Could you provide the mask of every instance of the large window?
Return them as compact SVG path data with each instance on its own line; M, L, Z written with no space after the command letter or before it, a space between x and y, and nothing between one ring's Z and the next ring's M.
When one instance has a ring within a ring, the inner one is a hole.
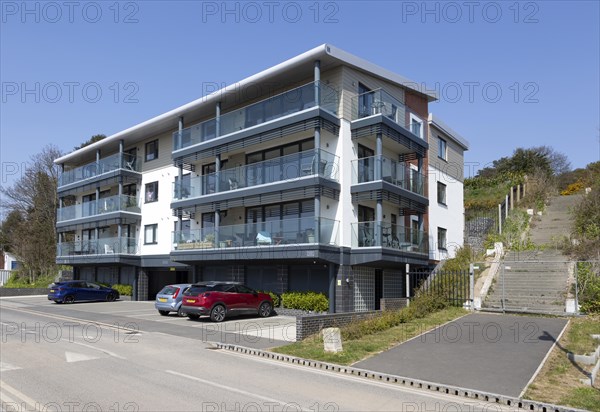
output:
M447 144L446 140L443 139L438 137L438 157L444 160L447 160Z
M145 148L145 160L146 162L154 160L158 158L158 140L156 140L146 143Z
M441 182L437 182L437 200L439 204L446 205L446 192L447 186Z
M179 221L175 221L174 224L174 232L179 232L181 241L182 240L187 240L191 239L191 222L188 218L188 220L182 220L181 223L181 229L180 231L179 225Z
M152 182L145 185L145 202L148 203L154 202L158 201L158 182Z
M446 250L447 248L447 229L439 227L438 227L437 231L438 243L438 249L442 250Z
M158 225L157 224L153 224L151 225L146 225L144 228L144 244L156 244L157 242L157 229Z

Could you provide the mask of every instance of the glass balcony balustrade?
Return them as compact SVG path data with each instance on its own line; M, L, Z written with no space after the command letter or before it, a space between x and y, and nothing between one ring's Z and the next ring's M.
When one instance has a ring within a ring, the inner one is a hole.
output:
M221 226L217 229L213 227L172 232L173 250L207 249L226 248L239 248L261 246L274 246L314 244L338 245L339 221L324 218L304 217L305 218L286 219L261 222Z
M307 176L317 175L330 180L337 181L339 173L339 162L338 157L324 150L320 150L318 160L314 150L301 152L225 170L218 172L182 180L180 187L178 180L173 183L173 198L178 200L250 187L296 179Z
M374 115L383 115L421 139L425 139L425 133L424 128L426 123L422 117L412 110L399 100L384 90L382 89L377 89L352 97L351 102L352 111L351 120L355 120L360 119Z
M76 219L78 219L120 211L135 213L141 213L137 198L136 196L120 195L122 196L116 195L87 202L83 202L79 204L64 207L57 209L57 222L61 222Z
M312 82L263 100L223 114L219 118L217 126L217 119L213 118L173 133L173 151L178 150L246 129L296 113L311 108L318 106L337 116L339 100L339 93L331 87L321 82ZM219 135L216 134L219 128Z
M134 255L138 253L138 244L137 239L124 237L111 237L92 240L62 242L57 244L57 256L60 257L90 255L112 255L117 254Z
M428 238L426 232L399 225L392 225L391 223L370 221L371 222L360 222L352 224L352 242L351 244L353 248L373 247L384 247L409 252L424 254L428 254Z
M383 156L372 156L352 161L352 175L353 177L352 184L356 184L383 180L402 188L423 196L426 195L427 175L412 168L407 164L403 162L398 162Z
M140 162L138 157L125 153L118 153L101 159L97 162L93 162L68 170L63 171L60 175L58 181L58 185L59 187L88 179L120 169L140 172Z

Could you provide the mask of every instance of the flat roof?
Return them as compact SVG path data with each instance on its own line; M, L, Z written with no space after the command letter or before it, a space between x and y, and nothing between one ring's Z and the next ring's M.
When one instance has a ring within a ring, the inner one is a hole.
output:
M467 139L463 137L458 133L451 128L437 116L430 112L428 122L443 132L461 146L464 150L468 150L470 145Z
M135 142L177 127L178 117L190 115L200 110L209 108L213 110L216 103L220 101L223 95L237 93L246 86L292 73L304 73L311 68L315 60L321 60L321 70L338 66L343 64L364 71L422 95L430 101L437 100L437 94L420 84L329 44L323 44L310 50L244 79L193 101L114 134L94 143L65 155L55 160L57 164L63 163L73 160L77 160L81 157L91 156L97 149L104 148L116 151L120 140ZM197 119L192 115L191 125Z

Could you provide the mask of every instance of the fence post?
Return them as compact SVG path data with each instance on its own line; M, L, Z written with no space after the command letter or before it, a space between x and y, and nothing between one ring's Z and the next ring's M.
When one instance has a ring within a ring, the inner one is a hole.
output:
M510 206L511 210L514 210L514 188L515 187L511 186L510 193Z
M506 265L502 264L502 274L501 272L502 278L502 296L501 300L502 304L502 310L504 314L505 312L505 266Z
M502 213L501 204L498 204L498 226L499 233L501 236L502 232Z
M574 272L575 278L575 312L578 316L579 314L578 295L578 262L575 262L575 268Z
M470 306L470 310L473 311L475 310L474 303L474 264L470 262L469 269L469 282Z
M517 204L521 203L520 202L520 198L521 198L520 194L521 190L521 184L518 184L517 187Z
M509 208L509 204L508 195L506 195L505 200L505 218L509 217L508 216Z

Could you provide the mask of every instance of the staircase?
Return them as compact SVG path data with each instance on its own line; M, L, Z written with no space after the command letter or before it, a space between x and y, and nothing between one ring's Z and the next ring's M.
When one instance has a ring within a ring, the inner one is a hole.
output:
M557 239L570 233L571 227L569 209L580 200L575 196L558 196L552 198L550 204L541 219L535 219L530 230L531 241L536 245L545 247L539 250L520 252L511 251L506 254L499 271L483 305L486 309L519 312L530 312L554 314L564 314L565 304L569 286L569 274L573 264L568 261L568 257L555 247Z

